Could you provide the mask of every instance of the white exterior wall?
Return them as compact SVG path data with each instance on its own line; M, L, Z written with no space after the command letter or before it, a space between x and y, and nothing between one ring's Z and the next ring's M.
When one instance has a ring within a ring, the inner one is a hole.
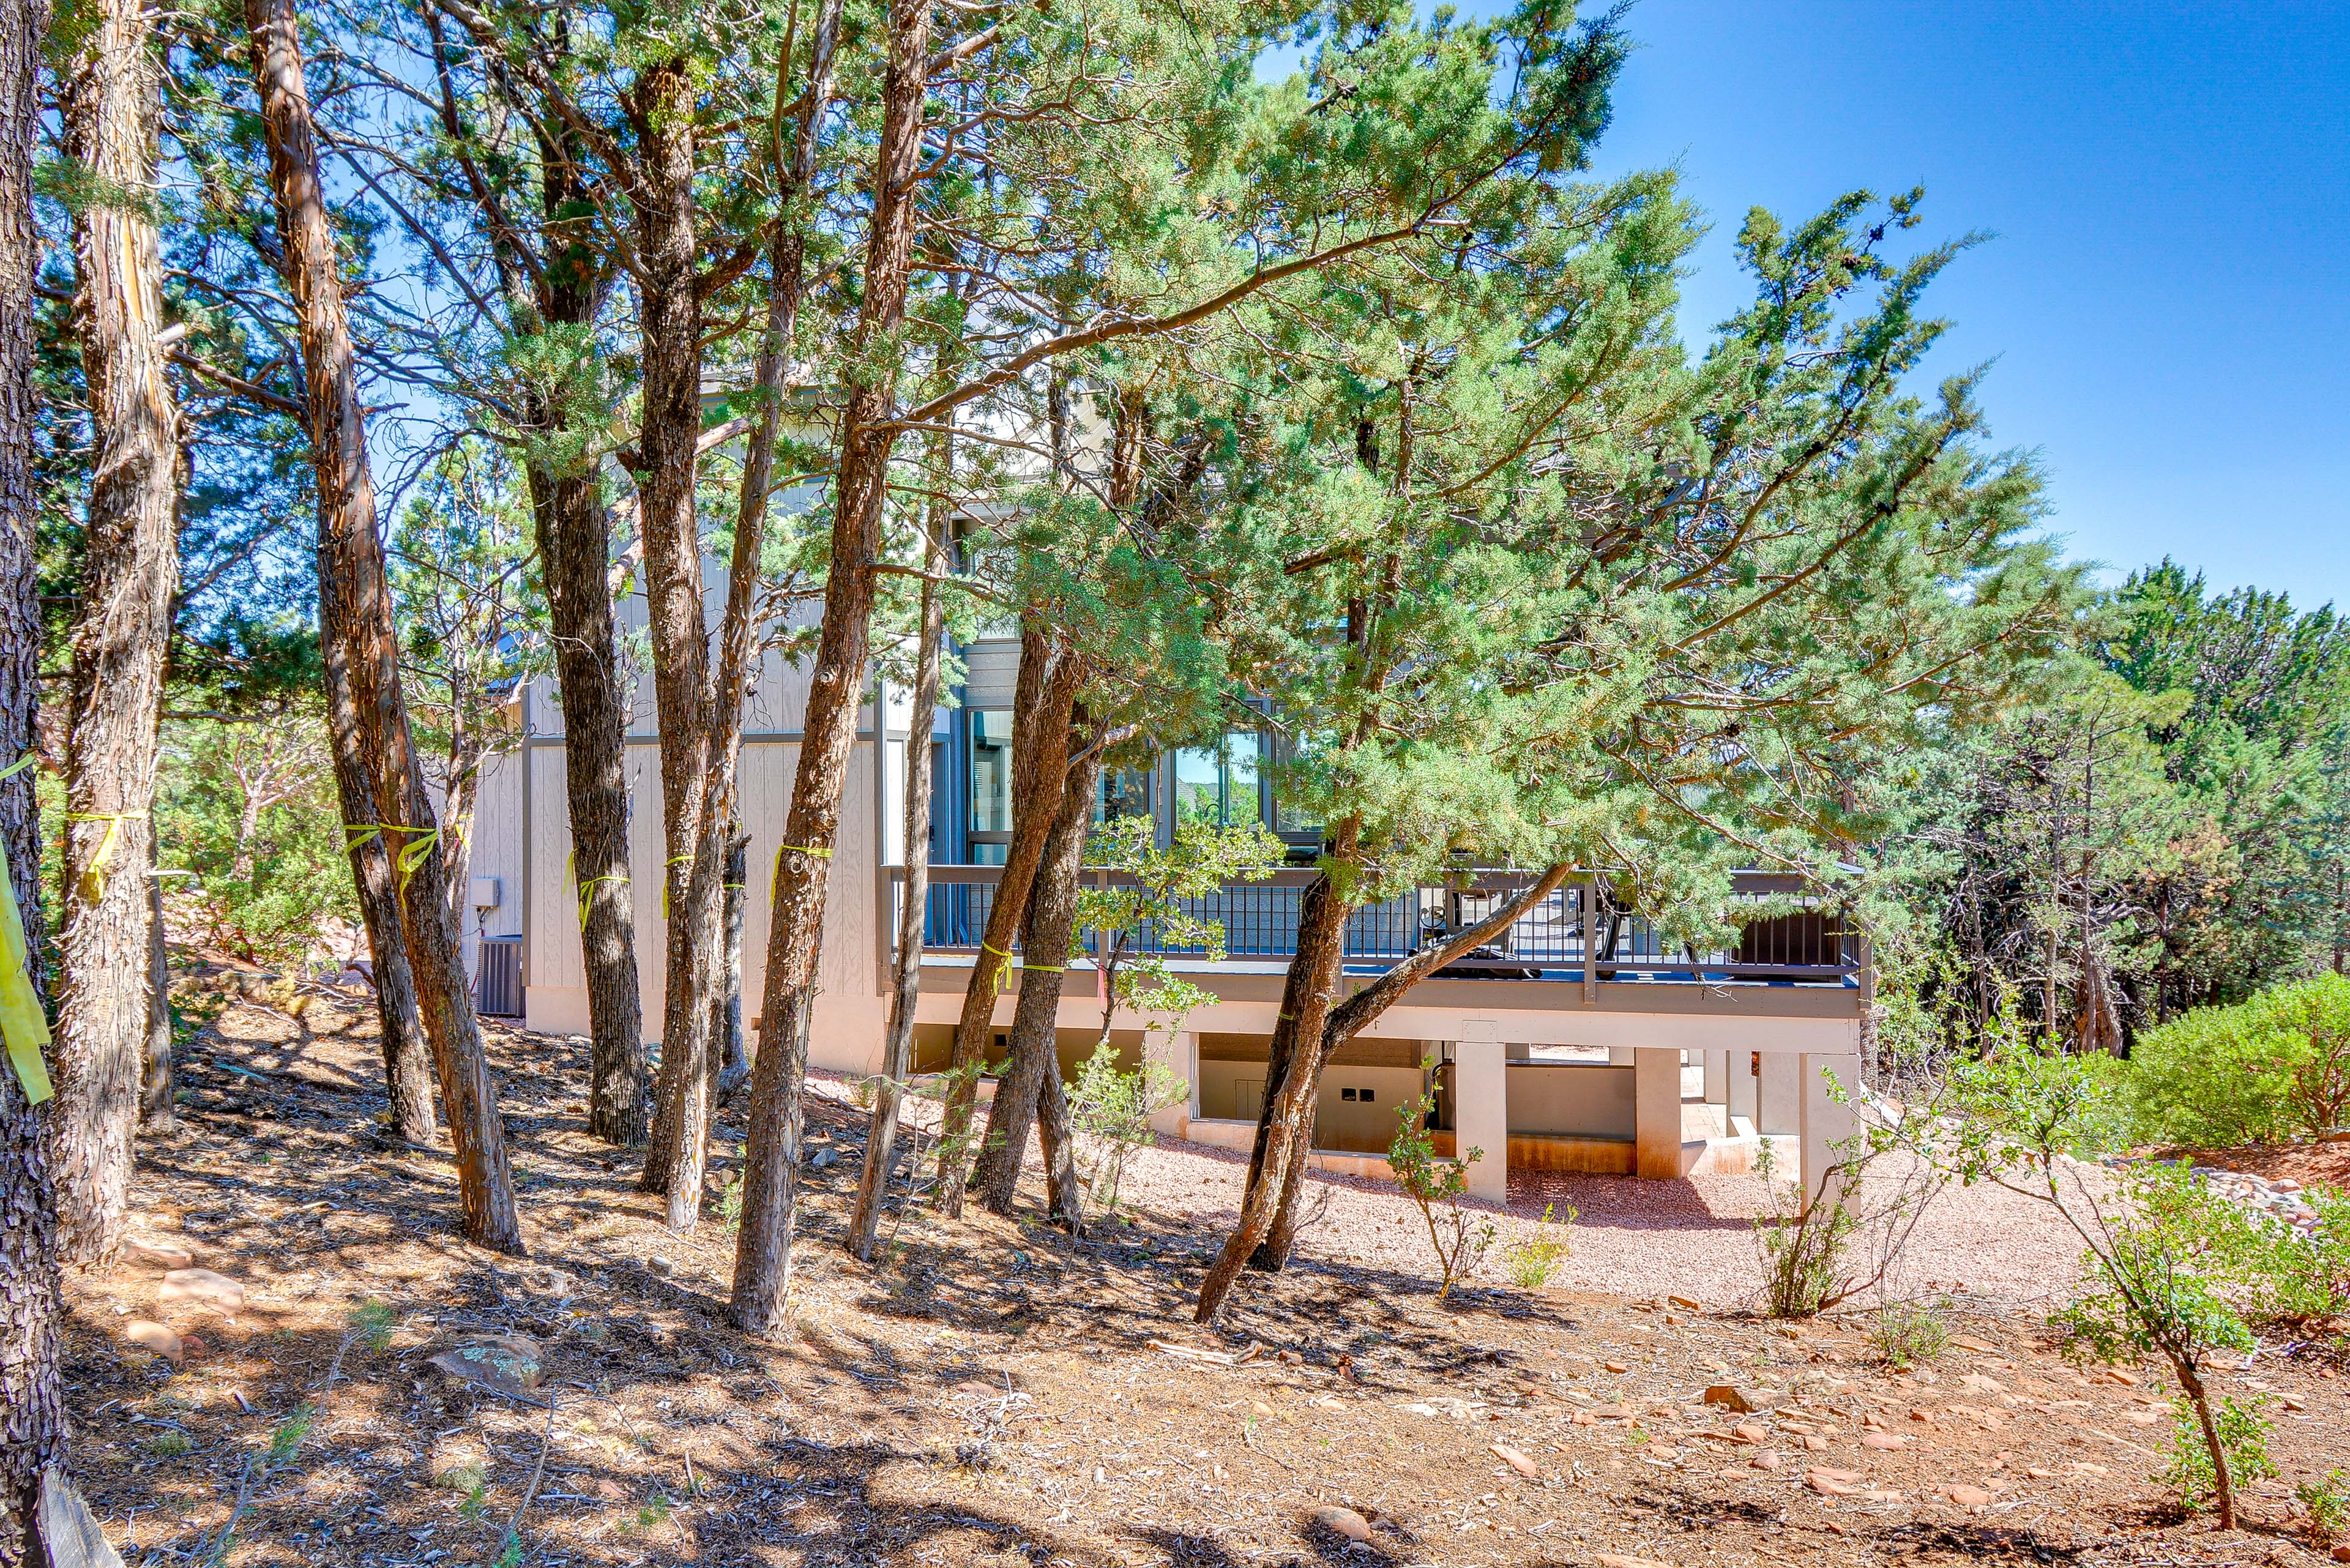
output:
M562 711L551 676L529 682L518 698L524 742L484 780L474 874L500 876L503 898L488 930L523 936L525 1023L532 1030L580 1034L588 1023L566 786ZM887 1007L882 998L887 947L879 935L879 866L901 862L904 697L894 691L885 694L884 764L895 777L876 774L873 706L859 711L859 736L848 761L838 837L830 870L810 1052L815 1064L851 1072L877 1068ZM746 699L739 781L743 822L750 836L743 936L743 1011L746 1029L754 1029L761 1011L774 864L790 805L808 681L806 669L769 652ZM649 670L633 693L623 761L629 798L629 868L644 1037L660 1038L665 994L664 932L660 904L666 857L659 744ZM713 630L723 607L723 567L705 562L704 607ZM645 624L640 593L619 607L622 636Z

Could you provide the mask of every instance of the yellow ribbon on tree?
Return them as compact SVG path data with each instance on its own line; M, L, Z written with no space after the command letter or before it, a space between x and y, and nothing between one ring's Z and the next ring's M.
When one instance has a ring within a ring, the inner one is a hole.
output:
M774 869L771 875L771 899L775 898L776 890L779 887L785 853L795 852L808 855L816 858L828 860L834 857L833 849L818 846L785 844L777 847Z
M630 880L626 872L607 874L588 878L583 882L577 879L576 851L567 852L567 878L574 882L579 893L578 915L581 932L586 930L592 896L591 889L598 883L609 881L626 884Z
M145 819L150 815L146 810L116 813L85 813L68 812L63 815L66 822L105 822L109 826L96 856L78 884L79 889L90 902L97 902L103 895L105 878L104 874L116 843L121 821L128 819Z
M578 883L579 899L579 919L582 931L586 929L592 897L591 889L597 884L606 882L628 883L629 878L624 872L591 877Z
M51 1097L54 1092L43 1054L52 1036L30 977L29 950L5 848L0 842L0 1032L10 1062L30 1104L36 1105ZM30 765L36 758L30 753L0 773L2 780Z
M666 867L684 864L690 865L693 858L691 854L670 857L666 862L660 903L661 918L665 921L669 919L670 904L669 890L666 873Z
M1008 967L998 967L994 976L992 991L992 996L1000 997L1005 987ZM993 954L1003 960L1004 966L1009 966L1013 961L1013 955L1009 952L994 949L983 940L981 946L983 952Z
M398 892L403 898L415 869L430 851L441 830L398 824L345 824L343 827L347 835L346 854L356 848L368 838L388 831L417 836L400 846L394 856Z

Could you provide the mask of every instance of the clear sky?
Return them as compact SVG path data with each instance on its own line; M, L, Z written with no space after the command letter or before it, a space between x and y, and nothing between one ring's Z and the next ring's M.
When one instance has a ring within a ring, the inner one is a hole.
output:
M1995 359L1982 396L1998 443L2036 449L2051 477L2055 529L2074 554L2123 570L2168 555L2208 574L2215 587L2251 584L2350 609L2350 507L2342 470L2350 453L2350 3L2330 0L2173 4L2166 0L1638 0L1626 24L1640 46L1626 71L1595 172L1678 163L1688 192L1715 221L1684 297L1690 336L1734 310L1745 288L1730 245L1750 205L1801 216L1846 189L1927 187L1924 235L1984 230L1993 236L1947 271L1929 299L1955 326L1929 368L1934 376Z

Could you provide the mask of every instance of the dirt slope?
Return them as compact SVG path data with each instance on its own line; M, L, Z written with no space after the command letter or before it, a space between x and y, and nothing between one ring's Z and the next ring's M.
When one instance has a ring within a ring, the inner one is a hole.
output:
M633 1186L634 1162L584 1133L585 1044L495 1034L532 1258L484 1255L453 1235L454 1179L442 1156L385 1146L369 1024L323 999L300 1021L237 1004L185 1056L185 1129L146 1146L137 1188L147 1235L222 1278L166 1274L167 1255L71 1282L68 1365L84 1488L130 1563L203 1561L249 1476L229 1563L487 1563L527 1493L512 1561L542 1563L1378 1563L1814 1564L1992 1558L2096 1564L2323 1561L2295 1530L2290 1483L2350 1462L2345 1382L2307 1347L2272 1347L2221 1386L2264 1406L2286 1475L2254 1490L2243 1533L2172 1520L2149 1479L2168 1428L2159 1387L2067 1367L2020 1314L1980 1318L1939 1365L1905 1378L1871 1365L1857 1324L1791 1334L1720 1309L1493 1287L1440 1309L1418 1272L1317 1257L1250 1286L1221 1334L1192 1329L1186 1303L1219 1233L1204 1216L1156 1205L1075 1245L1048 1229L905 1217L871 1270L837 1247L862 1117L820 1096L810 1124L840 1155L810 1171L790 1335L753 1344L723 1325L733 1239L717 1202L696 1237L673 1238ZM432 1366L434 1355L490 1343L531 1385L509 1399ZM306 1404L316 1413L290 1462L255 1464ZM1764 1409L1744 1414L1703 1403L1708 1386L1730 1383ZM380 1346L347 1331L368 1303L393 1324ZM721 1123L721 1156L739 1148L739 1115Z

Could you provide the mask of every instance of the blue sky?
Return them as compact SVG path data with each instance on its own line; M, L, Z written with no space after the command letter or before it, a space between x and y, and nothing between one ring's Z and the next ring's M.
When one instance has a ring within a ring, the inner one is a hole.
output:
M1742 216L1754 203L1800 215L1847 188L1928 188L1923 234L1991 234L1938 282L1933 303L1955 325L1930 368L1934 376L1995 359L1983 396L1998 443L2036 449L2051 477L2054 518L2072 554L2123 570L2169 554L2225 587L2249 583L2350 609L2350 508L2339 472L2350 452L2350 5L2308 0L2186 5L2150 0L1639 0L1627 24L1638 42L1595 172L1675 163L1715 224L1686 287L1685 330L1692 336L1736 308L1744 290L1730 248Z

